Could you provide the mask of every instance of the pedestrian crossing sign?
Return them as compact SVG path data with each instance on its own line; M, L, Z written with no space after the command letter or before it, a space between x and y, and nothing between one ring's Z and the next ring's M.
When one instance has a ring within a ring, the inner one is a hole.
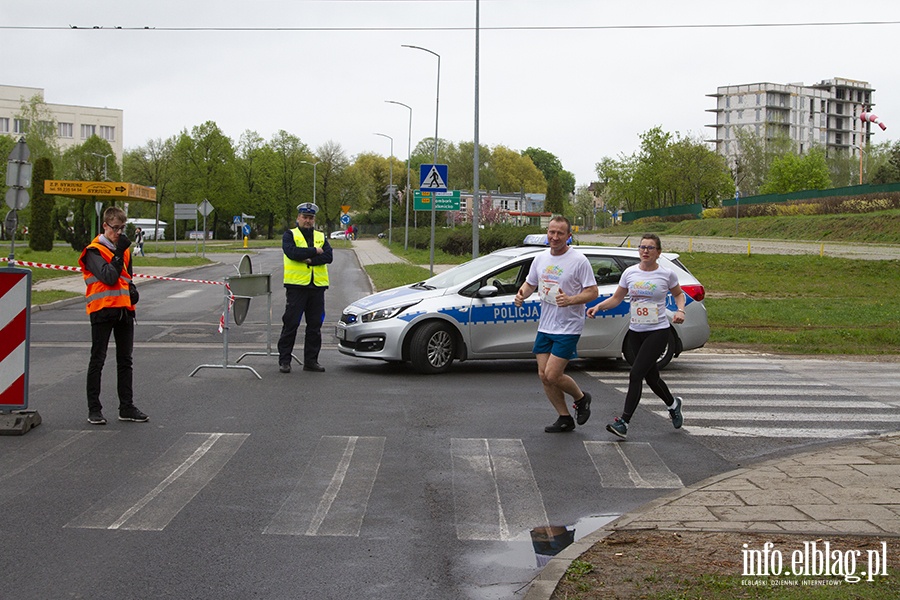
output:
M432 164L422 164L420 167L420 191L446 192L448 188L448 165Z

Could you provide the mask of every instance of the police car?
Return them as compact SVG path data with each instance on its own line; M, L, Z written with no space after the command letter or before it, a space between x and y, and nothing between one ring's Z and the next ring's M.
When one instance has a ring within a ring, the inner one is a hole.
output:
M423 373L440 373L448 370L454 360L530 358L540 313L540 301L536 292L520 307L514 305L514 296L524 281L535 256L546 249L546 245L526 241L526 245L498 250L417 283L380 292L355 301L344 310L335 332L340 352L354 357L410 362L416 371ZM710 332L704 303L705 289L679 260L678 254L663 252L658 263L675 271L686 297L685 322L672 326L668 346L657 360L661 369L683 351L703 347ZM587 320L576 350L581 358L624 358L630 362L634 358L627 355L623 342L630 320L630 306L627 299L617 307ZM589 307L613 295L624 268L640 263L637 249L596 246L572 246L571 250L584 254L589 260L599 288L599 296ZM666 312L673 316L676 306L670 293Z

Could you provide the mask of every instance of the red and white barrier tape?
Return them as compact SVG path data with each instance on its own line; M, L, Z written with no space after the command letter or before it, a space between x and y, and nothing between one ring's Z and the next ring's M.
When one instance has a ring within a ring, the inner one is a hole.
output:
M147 274L135 273L134 278L141 278L183 282L219 285L225 285L224 281L202 280L151 275ZM15 264L36 268L41 268L54 270L71 271L80 273L82 270L80 267L31 262L27 261L15 260ZM8 258L0 258L0 262L5 262L9 260Z

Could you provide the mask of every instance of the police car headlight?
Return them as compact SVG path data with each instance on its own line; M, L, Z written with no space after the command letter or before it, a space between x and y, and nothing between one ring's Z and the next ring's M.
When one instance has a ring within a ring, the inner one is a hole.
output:
M417 301L413 303L370 311L359 316L362 322L371 322L384 320L396 317L405 310L418 303Z

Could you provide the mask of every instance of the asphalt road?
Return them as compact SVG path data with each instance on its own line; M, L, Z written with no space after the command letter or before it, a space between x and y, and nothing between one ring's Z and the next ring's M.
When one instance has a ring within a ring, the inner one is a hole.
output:
M628 368L619 360L574 363L572 375L594 394L594 418L571 434L547 435L542 427L555 418L541 390L532 361L464 362L444 376L418 376L403 367L340 356L329 337L320 359L327 373L278 373L276 357L248 355L239 362L258 371L220 367L225 363L223 338L216 326L224 306L221 286L157 281L141 288L135 357L136 404L152 418L146 425L111 420L108 426L89 426L83 385L91 331L80 303L32 314L30 408L39 410L44 423L22 437L0 436L0 597L30 598L298 598L473 599L514 597L539 570L528 530L543 525L574 526L577 537L663 494L751 461L848 436L896 429L896 368L876 363L844 363L697 352L678 358L665 373L672 388L685 397L685 428L675 432L654 398L646 395L626 444L615 443L602 426L620 410ZM272 326L268 326L266 298L253 298L245 324L228 329L230 366L247 351L261 352L276 341L284 302L278 249L254 256L254 271L273 273ZM327 297L326 333L347 303L368 292L368 281L351 251L337 250ZM217 281L236 272L229 264L183 273L181 277ZM113 358L103 374L107 418L115 416Z

